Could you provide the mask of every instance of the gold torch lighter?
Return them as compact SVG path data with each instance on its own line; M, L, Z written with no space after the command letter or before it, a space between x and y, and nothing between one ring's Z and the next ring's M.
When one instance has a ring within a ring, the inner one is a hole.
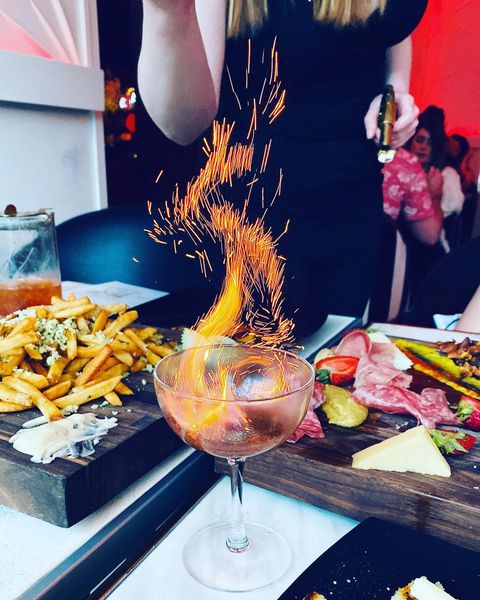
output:
M394 90L392 85L387 85L383 93L378 118L378 125L380 132L379 148L377 153L378 161L382 163L387 163L392 161L397 150L391 148L393 134L393 130L396 118L396 107Z

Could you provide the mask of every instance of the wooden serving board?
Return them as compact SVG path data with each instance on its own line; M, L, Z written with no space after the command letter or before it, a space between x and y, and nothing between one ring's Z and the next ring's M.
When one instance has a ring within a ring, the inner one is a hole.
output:
M305 436L295 444L286 443L275 449L247 460L244 473L246 481L335 512L361 520L373 516L419 530L476 551L480 552L480 433L472 432L479 440L469 454L459 457L448 457L452 472L451 478L371 470L359 470L351 468L352 454L416 425L415 419L405 415L392 415L372 410L366 422L359 427L350 429L329 425L321 408L317 411L327 436L323 439L314 440ZM414 380L411 389L418 392L425 387L443 388L453 403L458 397L459 393L412 369ZM220 459L216 461L216 472L227 473L227 464Z
M96 510L178 448L182 443L165 422L155 398L152 375L147 373L137 373L127 381L138 392L133 396L123 396L123 407L105 406L92 409L92 404L100 404L102 399L80 407L80 412L93 412L102 418L115 416L118 420L117 427L111 429L95 448L95 453L89 457L76 459L58 458L48 465L30 462L30 457L15 450L8 440L25 422L40 414L36 410L0 415L0 503L59 526L68 527L76 523Z

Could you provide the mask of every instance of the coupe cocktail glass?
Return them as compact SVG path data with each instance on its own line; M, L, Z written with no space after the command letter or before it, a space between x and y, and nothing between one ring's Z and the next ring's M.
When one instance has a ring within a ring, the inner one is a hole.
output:
M260 588L278 579L287 569L291 560L291 552L284 538L272 529L256 523L244 523L242 508L242 475L245 459L276 447L292 434L305 416L313 390L314 376L312 366L296 354L282 350L242 345L213 345L188 349L168 356L159 362L155 370L155 387L158 401L171 428L189 445L217 457L226 458L230 467L231 479L232 511L230 521L208 525L192 536L184 548L183 559L188 572L202 583L214 588L231 591L245 591Z

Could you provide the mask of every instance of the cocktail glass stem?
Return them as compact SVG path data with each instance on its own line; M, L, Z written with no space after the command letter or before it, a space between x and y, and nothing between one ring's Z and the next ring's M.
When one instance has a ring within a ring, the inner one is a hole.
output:
M226 542L227 547L231 552L238 553L246 551L249 547L249 541L246 534L243 512L243 471L245 462L245 458L227 458L230 469L231 497L231 515L229 533Z

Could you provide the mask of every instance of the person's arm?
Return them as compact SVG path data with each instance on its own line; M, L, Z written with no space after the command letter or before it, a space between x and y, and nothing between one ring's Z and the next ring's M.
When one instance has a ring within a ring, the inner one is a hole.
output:
M408 222L410 230L412 235L421 242L427 245L433 245L437 243L440 237L442 220L438 216L438 212L433 216L428 218L416 221L412 221Z
M226 32L226 0L143 0L143 36L138 68L138 78L141 97L150 116L167 137L180 144L184 145L192 142L211 124L217 112L223 67Z
M419 110L409 92L412 55L412 46L410 36L403 41L387 50L387 71L386 84L391 84L394 88L397 107L397 118L393 132L393 147L397 148L404 145L409 138L413 135L418 124L418 118ZM381 99L381 95L374 98L365 117L365 126L368 139L374 139L378 144L379 138L379 133L377 122Z
M479 287L466 308L456 326L455 329L460 331L476 333L480 333L480 285Z
M443 224L443 213L441 207L441 202L443 187L443 176L439 170L432 168L426 175L417 158L411 155L409 164L408 183L404 209L410 231L412 235L421 242L428 245L433 245L439 241ZM408 173L404 174L405 185L407 185L406 177Z

